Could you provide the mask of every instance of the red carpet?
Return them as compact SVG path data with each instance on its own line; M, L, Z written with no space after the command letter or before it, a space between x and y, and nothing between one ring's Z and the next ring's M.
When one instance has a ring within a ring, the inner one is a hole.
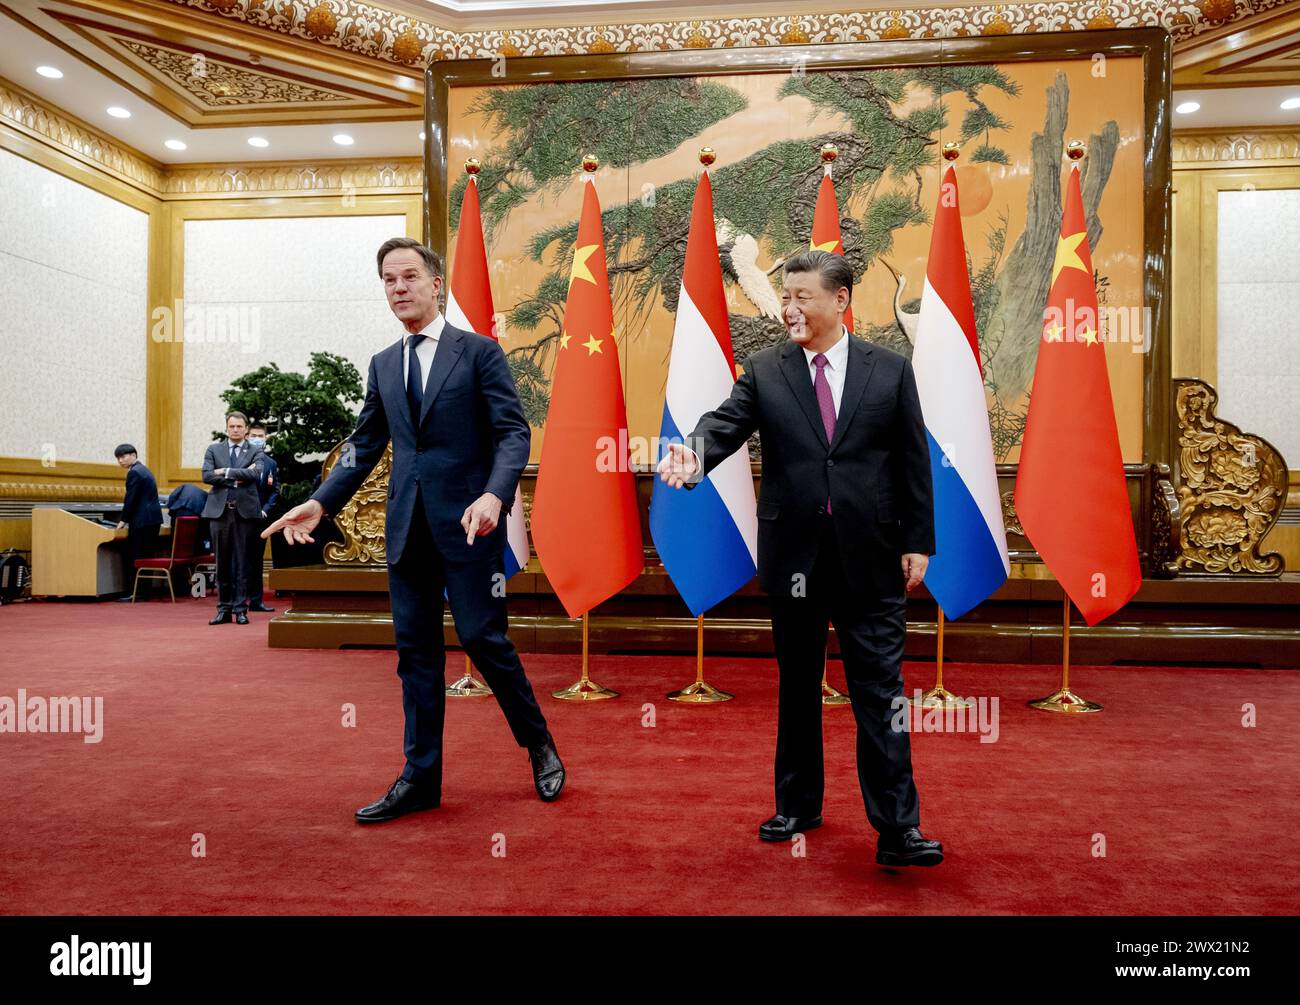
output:
M1300 832L1300 672L1077 667L1075 689L1107 706L1102 715L1070 721L1028 709L1023 702L1055 689L1059 667L951 666L946 683L959 694L1002 696L999 740L983 745L973 733L912 736L924 830L944 841L948 860L937 869L891 872L878 868L854 773L852 717L847 709L826 709L827 825L808 835L806 858L757 840L755 828L772 810L770 777L775 730L775 667L768 660L708 660L706 677L739 696L721 707L680 707L663 696L694 677L691 658L596 658L591 676L623 693L618 700L580 707L543 700L570 780L559 802L543 805L532 792L528 763L492 700L449 700L443 808L367 829L354 824L351 811L379 796L402 768L400 691L393 652L269 651L263 614L247 627L209 627L210 601L127 605L30 602L0 609L0 695L103 695L105 723L101 744L73 735L0 734L4 812L0 819L0 912L12 914L197 913L596 913L639 914L1294 913L1299 906L1293 873ZM546 694L577 678L576 656L525 656L534 686ZM910 663L907 688L929 686L933 667ZM339 724L345 702L356 704L356 729ZM1242 705L1256 705L1258 727L1242 728ZM206 836L206 858L190 854L195 833ZM655 705L656 727L641 725L645 702ZM504 835L506 856L493 857L494 835Z

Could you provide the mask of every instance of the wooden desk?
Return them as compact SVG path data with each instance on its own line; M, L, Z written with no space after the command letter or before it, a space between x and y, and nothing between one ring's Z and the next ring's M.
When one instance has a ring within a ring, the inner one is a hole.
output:
M128 591L130 587L126 570L127 529L115 529L57 507L37 506L32 509L32 596L97 596Z

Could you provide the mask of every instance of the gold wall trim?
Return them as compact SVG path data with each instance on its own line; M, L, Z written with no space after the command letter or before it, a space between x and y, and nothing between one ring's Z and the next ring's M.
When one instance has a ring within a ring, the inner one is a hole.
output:
M162 165L75 117L45 104L13 82L0 78L0 120L25 135L41 141L64 152L81 162L92 165L118 179L154 195L158 194L164 183L165 170Z
M116 486L72 483L0 482L0 498L28 501L57 501L72 500L121 502L125 489L121 483Z
M1276 129L1221 129L1192 132L1173 132L1172 157L1176 169L1233 167L1245 164L1254 166L1300 164L1300 129L1285 127Z
M87 164L160 200L210 197L273 195L318 195L417 194L423 190L421 157L241 163L212 163L166 166L42 101L12 82L0 77L0 122L83 164Z
M570 55L676 49L795 45L1059 32L1119 28L1161 27L1178 40L1192 38L1256 14L1281 7L1289 0L1134 0L1104 3L1088 0L971 6L919 7L881 10L590 25L525 26L463 31L358 0L165 0L173 4L293 38L402 65L423 66L438 60L543 55Z
M246 164L216 164L184 165L165 171L163 197L172 199L229 195L293 194L314 195L329 193L361 195L387 193L415 194L422 191L422 159L417 157L380 160L334 160L315 162L293 162Z

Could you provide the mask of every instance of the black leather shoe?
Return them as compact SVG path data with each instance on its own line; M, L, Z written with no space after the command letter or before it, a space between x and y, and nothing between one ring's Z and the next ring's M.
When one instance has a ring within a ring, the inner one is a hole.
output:
M388 821L412 812L438 808L440 804L440 793L431 791L400 778L394 782L385 795L375 802L356 811L355 818L358 823L370 823Z
M803 818L789 817L777 814L761 824L759 828L759 836L762 840L772 842L790 841L796 833L802 833L821 826L824 820L821 815Z
M228 623L232 620L232 614L228 611L218 611L217 615L209 621L209 625L218 625Z
M246 613L241 612L234 615L235 624L244 625L249 624L249 620Z
M247 611L261 613L273 613L276 608L262 604L257 605L250 605Z
M878 839L876 858L878 864L889 866L932 866L940 864L943 860L942 844L938 841L924 838L918 827L912 827L899 832L888 834L882 833Z
M544 744L529 749L529 753L536 791L541 799L546 802L556 800L564 786L566 778L565 770L558 756L553 739L548 739Z

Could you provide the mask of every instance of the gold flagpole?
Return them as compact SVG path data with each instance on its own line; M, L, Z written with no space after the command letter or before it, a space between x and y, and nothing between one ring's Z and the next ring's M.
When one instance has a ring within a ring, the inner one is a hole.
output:
M1060 690L1050 696L1028 702L1029 706L1041 710L1070 714L1077 714L1101 712L1104 706L1082 698L1070 690L1069 681L1070 658L1069 653L1071 606L1069 595L1065 593L1063 605L1063 635L1062 684Z
M829 645L828 641L824 657L824 662L822 682L822 704L829 706L846 706L850 704L849 696L840 692L829 684L827 672Z
M485 683L478 680L473 673L473 665L468 653L465 653L465 671L463 676L452 684L446 687L446 695L452 697L481 697L490 696L494 693Z
M703 680L703 647L704 615L697 615L697 670L695 682L681 689L668 693L666 697L670 700L686 703L699 704L723 702L732 699L734 695L714 687Z
M553 698L570 701L590 701L615 698L619 693L603 687L590 680L589 675L589 613L582 614L582 647L581 676L578 682L552 694Z
M929 708L936 707L945 709L969 707L974 704L971 700L962 698L947 690L943 684L944 648L946 620L943 609L938 606L936 652L936 684L920 696L919 700L915 698L909 699L909 704Z

